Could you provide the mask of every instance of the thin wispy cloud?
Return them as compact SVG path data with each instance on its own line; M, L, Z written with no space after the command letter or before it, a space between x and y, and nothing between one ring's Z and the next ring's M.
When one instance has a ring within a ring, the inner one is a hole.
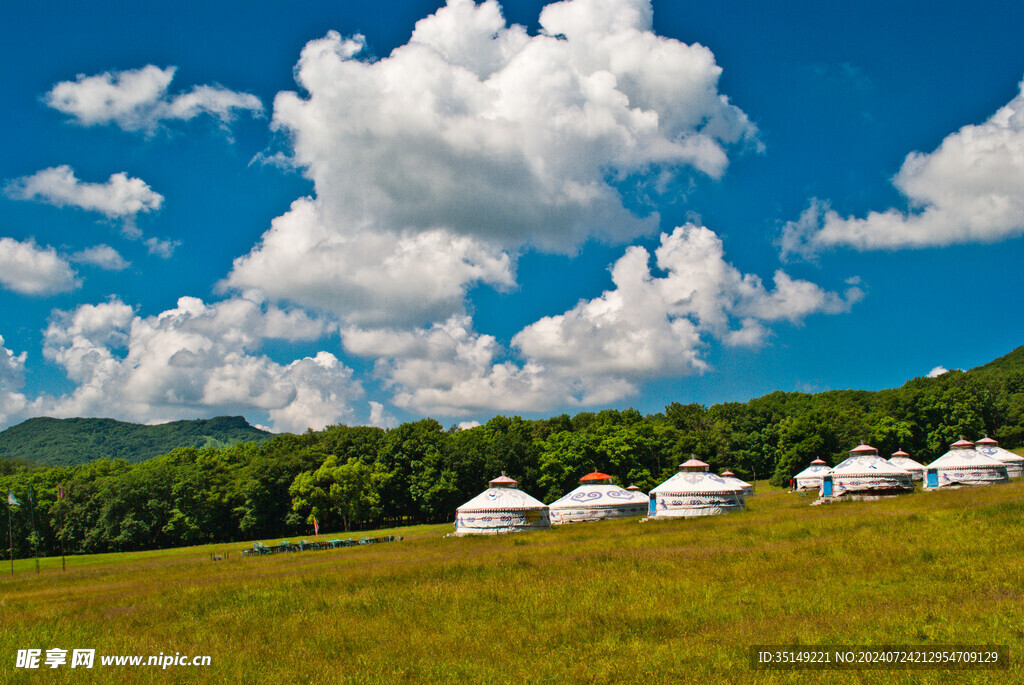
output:
M86 264L110 271L121 271L130 266L130 262L126 260L113 248L105 244L101 244L76 252L70 256L71 261L79 263Z
M86 182L77 178L73 169L68 164L41 170L34 174L13 179L5 185L5 194L12 199L38 202L58 207L70 207L99 214L109 219L119 222L125 234L131 237L139 237L141 233L136 226L137 215L159 211L165 199L142 179L128 176L125 172L114 173L104 182Z
M252 94L234 91L217 85L199 85L185 92L171 95L169 88L177 67L160 68L151 64L138 69L106 72L90 76L79 74L75 80L58 82L45 94L44 101L48 106L69 116L72 122L82 126L115 125L126 131L140 131L151 133L163 124L173 121L187 121L206 114L226 126L242 112L260 117L263 111L261 100Z

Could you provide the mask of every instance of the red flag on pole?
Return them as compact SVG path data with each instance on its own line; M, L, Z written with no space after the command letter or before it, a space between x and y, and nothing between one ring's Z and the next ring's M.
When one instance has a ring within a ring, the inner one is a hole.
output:
M319 534L319 529L318 522L315 516L313 518L313 522L315 534L317 537Z

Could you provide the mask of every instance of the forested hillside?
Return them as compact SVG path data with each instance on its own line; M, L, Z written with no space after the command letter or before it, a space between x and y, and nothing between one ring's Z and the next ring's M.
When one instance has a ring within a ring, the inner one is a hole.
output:
M142 425L109 419L81 418L58 419L46 417L34 418L0 432L0 457L24 460L43 465L66 466L81 464L101 458L116 458L135 463L166 453L177 447L225 446L246 441L262 441L273 437L271 433L253 427L241 416L229 417L218 417L206 420L186 420L154 425Z
M403 523L451 521L456 507L482 490L501 470L520 481L522 489L549 502L573 488L581 476L595 469L611 474L620 485L635 483L646 491L676 471L678 464L694 454L717 470L729 468L744 478L769 478L779 486L818 456L833 465L863 440L889 455L901 447L925 464L939 456L961 435L974 440L988 433L1010 449L1024 444L1024 351L1018 351L969 372L953 371L934 378L917 378L896 389L880 391L834 391L815 394L777 392L746 402L705 406L675 403L648 417L634 410L608 410L536 420L499 416L478 427L460 430L427 418L391 429L343 426L227 446L184 447L137 464L118 459L102 459L76 466L43 468L8 463L0 487L10 487L22 503L14 517L16 555L30 554L31 519L26 503L29 486L36 493L35 516L42 551L52 554L64 539L68 549L78 552L118 551L222 541L271 538L310 532L314 515L324 531ZM67 497L57 501L57 485L62 484Z

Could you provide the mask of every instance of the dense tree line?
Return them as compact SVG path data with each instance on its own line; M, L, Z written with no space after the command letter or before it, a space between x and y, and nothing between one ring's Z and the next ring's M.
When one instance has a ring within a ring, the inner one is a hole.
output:
M678 464L693 454L710 463L713 470L731 469L743 478L768 478L779 486L817 457L837 464L852 447L865 440L887 455L902 447L925 464L941 455L961 434L975 440L987 432L1009 449L1024 444L1024 373L1014 364L916 379L897 389L876 392L836 391L813 394L777 392L746 402L705 406L673 403L657 414L645 416L632 409L581 413L536 420L499 416L476 428L447 428L430 418L390 428L334 426L300 435L279 435L265 442L178 449L135 465L120 459L101 459L77 466L41 468L13 460L0 460L0 488L11 488L21 503L13 515L15 556L31 556L33 539L42 554L59 554L62 542L69 553L121 551L310 534L314 516L323 531L343 531L394 524L452 521L456 507L482 490L488 480L504 471L519 481L521 488L549 502L573 488L581 476L597 468L612 475L622 485L633 483L647 490L674 473ZM58 483L66 497L57 498Z

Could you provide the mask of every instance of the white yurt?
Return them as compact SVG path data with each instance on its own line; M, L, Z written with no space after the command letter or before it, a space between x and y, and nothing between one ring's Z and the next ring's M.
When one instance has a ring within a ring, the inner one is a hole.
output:
M581 477L578 487L549 505L550 517L552 525L644 515L648 509L646 500L638 501L631 492L613 484L611 476L597 471Z
M923 481L924 465L912 459L908 453L901 449L891 455L888 461L894 465L910 473L913 481Z
M808 467L794 476L794 491L816 491L820 489L823 476L831 472L832 468L819 458L812 461Z
M519 489L517 481L504 475L489 481L489 488L461 506L456 511L455 532L456 536L505 533L550 528L549 508L545 504Z
M975 450L973 443L962 438L950 446L950 450L941 457L926 466L925 472L924 489L995 484L1008 481L1007 466L1001 462Z
M650 491L649 498L649 516L659 518L691 517L722 514L743 509L745 505L742 490L739 486L728 482L720 476L708 472L709 465L696 459L692 459L680 465L679 472Z
M632 484L625 489L631 494L634 501L639 502L644 505L644 510L647 511L649 500L649 496L645 493L637 486Z
M824 477L820 493L822 497L871 497L893 495L914 491L914 487L910 473L896 466L880 456L876 448L862 444L852 450L848 458L833 468L831 473Z
M741 480L732 472L727 470L722 473L721 476L725 481L741 487L743 496L745 498L754 496L754 486L751 484Z
M1000 447L997 441L987 436L975 443L975 450L984 455L995 459L1003 463L1007 469L1007 474L1009 478L1024 477L1024 458Z

